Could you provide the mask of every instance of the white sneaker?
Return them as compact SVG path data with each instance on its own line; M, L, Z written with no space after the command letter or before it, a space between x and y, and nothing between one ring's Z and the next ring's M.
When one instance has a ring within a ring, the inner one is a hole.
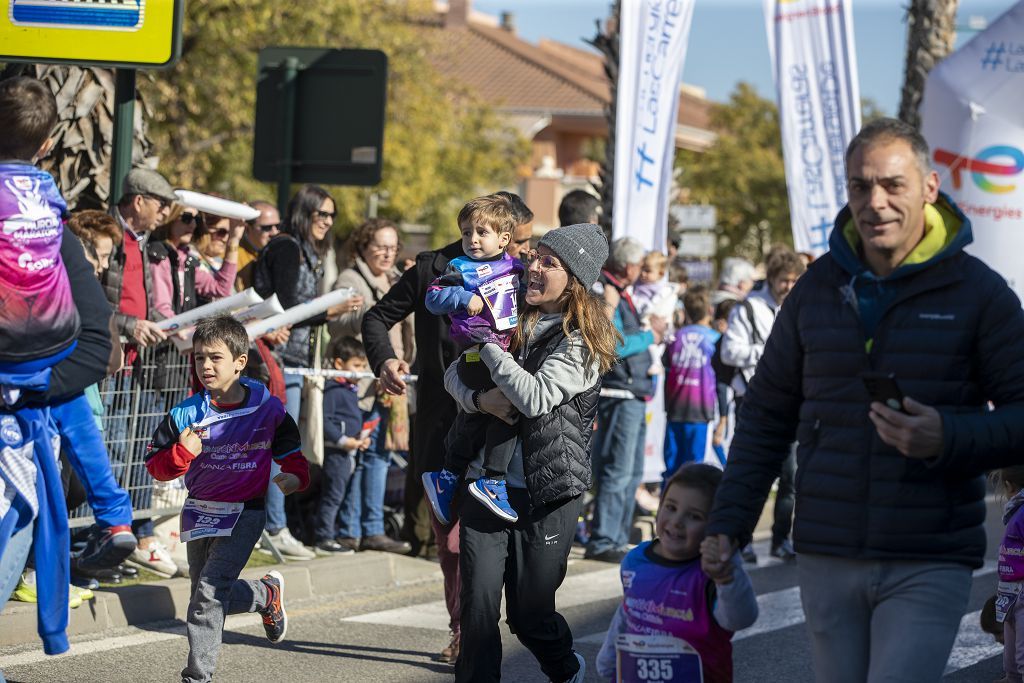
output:
M169 577L178 573L178 569L166 547L158 541L154 540L145 548L137 548L129 558L131 562L145 568L165 575Z
M282 555L298 559L316 559L316 553L307 548L299 541L292 536L287 528L283 528L276 534L269 535L273 544Z

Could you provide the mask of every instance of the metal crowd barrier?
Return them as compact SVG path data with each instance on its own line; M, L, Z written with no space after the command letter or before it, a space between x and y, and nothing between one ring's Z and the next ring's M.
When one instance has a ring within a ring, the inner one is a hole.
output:
M185 498L185 490L181 479L170 482L156 482L144 467L146 450L155 429L171 407L185 399L190 393L190 356L179 352L172 343L166 342L159 346L137 349L137 357L122 370L100 382L99 391L104 410L102 418L103 434L115 479L130 494L134 519L154 518L178 514ZM93 512L86 503L68 515L71 528L93 524Z
M191 394L191 356L178 351L172 343L165 342L158 346L138 349L136 358L123 369L100 383L99 392L104 411L101 419L104 438L115 479L130 495L134 519L144 519L178 515L186 496L182 479L169 482L159 482L153 479L144 466L145 455L154 431L169 410ZM331 370L297 369L287 368L283 372L306 376L362 378L373 378L372 373L353 373ZM92 510L86 503L73 510L69 516L69 523L72 528L91 525L94 521ZM402 380L412 383L419 379L414 375L405 375Z

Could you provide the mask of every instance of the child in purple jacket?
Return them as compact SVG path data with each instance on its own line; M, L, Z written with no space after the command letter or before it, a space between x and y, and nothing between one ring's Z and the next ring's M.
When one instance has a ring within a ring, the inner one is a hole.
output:
M1005 505L1003 519L1007 526L999 549L998 564L999 581L996 602L996 617L1003 625L1003 635L1004 649L1003 664L1009 683L1021 683L1024 678L1024 629L1018 629L1016 622L1024 617L1024 609L1020 598L1024 581L1024 466L1016 466L999 470L994 477L1009 499Z
M450 316L450 338L464 350L458 361L459 377L466 386L475 390L474 402L483 391L495 387L487 368L480 359L478 346L491 341L507 351L517 324L517 304L523 267L521 262L505 253L517 223L515 210L507 197L495 194L474 199L462 207L458 219L465 256L453 259L444 274L431 284L426 295L426 307L431 313ZM451 499L461 475L470 481L469 492L498 517L513 523L519 518L508 502L505 475L515 447L517 427L483 412L471 414L460 413L448 436L444 470L423 473L424 487L436 515L442 523L449 524ZM483 472L466 472L482 444L485 452Z

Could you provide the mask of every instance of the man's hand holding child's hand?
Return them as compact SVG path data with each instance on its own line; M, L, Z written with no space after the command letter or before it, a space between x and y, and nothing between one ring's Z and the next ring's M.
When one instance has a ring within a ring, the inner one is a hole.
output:
M733 573L734 567L730 557L723 560L720 536L708 536L702 542L700 547L701 553L701 568L716 584L723 585L731 583L733 579Z
M482 312L484 305L483 299L478 295L474 294L471 298L466 307L467 311L470 315L478 315Z
M288 495L297 491L300 485L300 480L296 475L284 472L281 472L273 478L273 482L277 485L284 495Z
M186 427L179 436L179 443L194 456L198 456L202 449L202 442L200 438L190 427Z

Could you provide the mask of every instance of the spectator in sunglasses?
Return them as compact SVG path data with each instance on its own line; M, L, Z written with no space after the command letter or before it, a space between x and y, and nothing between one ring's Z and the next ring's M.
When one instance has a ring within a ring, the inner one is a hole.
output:
M172 212L170 219L155 230L146 251L154 281L154 309L160 319L168 318L196 307L201 299L208 301L232 294L237 265L238 251L243 225L238 225L233 230L224 226L223 264L216 272L210 272L199 267L201 258L190 248L197 235L204 233L208 216L191 207L178 205ZM213 217L220 225L227 226L229 219Z
M261 249L274 237L280 233L281 221L279 213L276 207L268 201L257 200L249 202L249 206L260 210L260 215L247 223L240 246L238 262L238 274L236 280L236 290L241 291L252 286L252 265L256 260Z

